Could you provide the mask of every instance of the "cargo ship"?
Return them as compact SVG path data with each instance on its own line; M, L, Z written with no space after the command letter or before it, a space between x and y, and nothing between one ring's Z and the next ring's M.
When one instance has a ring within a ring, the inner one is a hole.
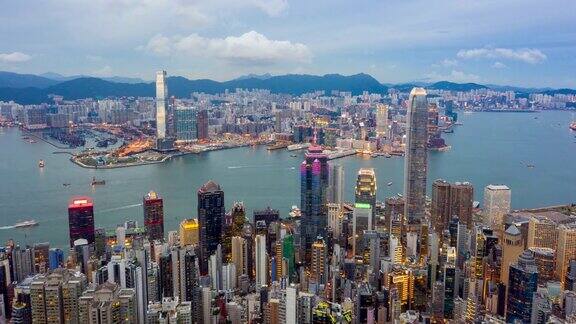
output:
M21 228L37 226L38 224L39 223L34 220L26 220L28 221L24 221L14 224L13 227L16 228Z

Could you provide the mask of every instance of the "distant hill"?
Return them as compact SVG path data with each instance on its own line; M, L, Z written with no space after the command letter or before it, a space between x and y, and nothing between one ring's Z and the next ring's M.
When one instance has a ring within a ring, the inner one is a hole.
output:
M54 80L40 76L29 74L21 74L9 72L0 71L0 87L15 88L24 88L28 87L43 88L48 87L55 84L59 82Z
M57 73L51 72L47 72L39 75L39 76L50 79L62 82L63 81L68 81L81 78L90 78L94 76L86 75L79 75L65 76ZM111 77L101 77L101 79L112 82L121 83L132 83L130 84L139 83L144 83L148 82L139 78L124 77L116 76Z
M273 76L269 73L264 73L266 74L257 75L259 74L250 74L241 76L232 80L236 80L253 79L259 79L263 80L271 78Z
M432 84L426 88L437 90L461 91L467 91L480 89L484 89L488 88L486 86L474 83L457 83L446 81L441 81Z
M265 79L252 78L220 82L207 79L191 80L181 77L168 77L169 94L180 98L189 97L192 92L220 93L227 89L232 90L236 88L261 89L267 89L274 93L284 93L297 95L318 90L323 90L328 92L332 90L349 91L356 95L366 91L377 93L385 93L388 88L379 83L376 79L366 74L359 74L348 76L344 76L336 74L323 75L325 76L301 75L290 75L276 76ZM25 91L11 87L0 87L0 100L8 101L13 100L23 104L35 104L47 101L48 95L53 94L64 96L65 99L78 99L91 97L96 98L130 96L144 96L153 97L155 93L154 83L115 83L98 78L82 77L76 79L65 81L43 88L31 86Z

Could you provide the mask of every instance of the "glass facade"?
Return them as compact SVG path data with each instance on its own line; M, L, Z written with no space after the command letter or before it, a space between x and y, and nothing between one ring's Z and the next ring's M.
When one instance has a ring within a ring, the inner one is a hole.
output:
M147 233L148 237L152 240L162 240L164 236L164 228L163 199L158 196L155 192L150 192L143 198L144 218L144 223Z
M198 139L197 130L197 113L196 109L189 107L180 107L175 109L175 131L177 140L182 141L192 141Z
M94 214L92 198L84 197L74 198L70 203L68 208L69 222L69 230L70 246L73 247L76 240L81 239L86 239L90 245L95 242Z
M200 226L200 254L201 260L200 265L201 267L200 272L205 275L208 271L208 258L216 251L221 239L223 233L222 226L225 214L224 194L219 185L212 181L209 181L198 190L198 218Z
M518 321L524 323L530 323L531 319L532 305L534 294L537 290L538 282L538 272L534 257L530 251L524 251L520 256L517 263L510 266L509 273L509 281L507 305L506 322L511 323Z

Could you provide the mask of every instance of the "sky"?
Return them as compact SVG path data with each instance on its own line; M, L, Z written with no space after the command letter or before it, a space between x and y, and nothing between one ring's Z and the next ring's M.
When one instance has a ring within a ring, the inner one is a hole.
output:
M54 72L65 75L120 76L152 80L156 70L165 69L169 75L177 75L195 79L208 78L221 81L252 73L344 74L367 73L384 83L448 81L535 87L576 87L576 0L269 0L0 0L0 70L35 74Z

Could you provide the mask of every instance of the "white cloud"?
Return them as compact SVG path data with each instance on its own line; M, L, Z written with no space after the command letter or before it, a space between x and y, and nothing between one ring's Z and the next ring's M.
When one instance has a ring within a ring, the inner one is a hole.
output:
M144 46L138 48L158 55L167 56L179 56L186 55L220 59L232 62L247 62L259 64L270 64L280 62L295 62L306 63L310 62L312 55L310 51L306 45L283 40L270 40L265 36L255 31L251 31L238 36L230 36L223 38L206 38L194 33L184 37L168 37L161 35L156 35Z
M453 70L448 74L441 74L437 72L433 72L426 75L426 80L433 81L449 81L462 83L469 82L480 82L481 78L477 75L473 74L468 74L462 71L457 70Z
M252 2L255 7L260 9L266 13L271 16L276 16L285 11L288 7L288 0L253 0L251 1L245 1L248 3Z
M31 56L27 54L20 52L13 52L11 53L0 53L0 63L18 63L25 62L31 59Z
M508 67L503 63L499 62L495 62L492 66L493 68L498 69L503 69Z
M459 50L456 57L463 59L483 58L496 59L500 58L519 61L531 64L539 63L547 59L546 55L538 49L530 49L528 48L515 50L507 48L475 48L477 49Z
M457 60L445 59L444 60L440 62L440 65L444 67L453 67L458 65L458 61Z
M113 69L108 65L106 65L101 68L94 71L91 73L95 76L106 77L112 76Z

